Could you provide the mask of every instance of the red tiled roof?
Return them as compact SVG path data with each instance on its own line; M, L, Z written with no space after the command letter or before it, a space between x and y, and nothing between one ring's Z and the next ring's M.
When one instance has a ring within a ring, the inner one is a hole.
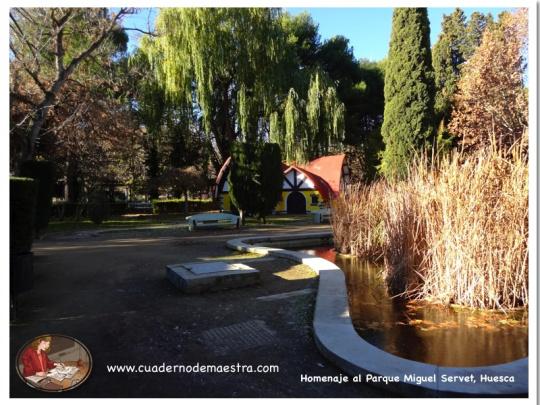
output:
M323 197L326 201L330 197L334 198L339 194L341 181L343 162L344 164L345 154L325 156L314 160L305 165L299 165L293 164L289 166L282 162L282 169L285 174L293 168L301 172L312 181ZM225 162L220 170L216 180L216 196L219 191L219 187L223 180L223 176L225 176L229 167L231 158L229 157Z
M341 182L342 168L346 154L338 154L340 155L324 156L313 160L307 164L299 166L299 167L320 177L330 186L334 197L339 196Z

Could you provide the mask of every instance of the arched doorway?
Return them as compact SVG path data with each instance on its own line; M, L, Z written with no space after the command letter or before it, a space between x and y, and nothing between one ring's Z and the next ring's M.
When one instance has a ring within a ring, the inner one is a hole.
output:
M287 198L287 214L306 214L306 200L303 194L297 191L294 191L289 194Z

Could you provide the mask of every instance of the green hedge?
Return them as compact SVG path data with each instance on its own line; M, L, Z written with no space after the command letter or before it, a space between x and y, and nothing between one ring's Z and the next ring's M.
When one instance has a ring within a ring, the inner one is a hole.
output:
M60 219L63 218L71 218L76 216L77 209L82 208L81 217L86 217L88 216L86 204L63 202L53 203L51 214L52 217ZM111 215L122 215L128 213L127 203L123 202L116 203L109 203L109 210Z
M184 199L162 199L152 201L152 207L153 213L159 214L174 213L184 213ZM75 217L77 209L81 207L80 203L59 202L52 205L51 216L58 219ZM210 199L206 200L200 200L190 199L188 202L188 208L190 212L199 212L210 211L219 209L219 203L215 202ZM141 213L141 210L130 210L127 203L122 202L116 203L109 203L110 215L122 215L128 213ZM88 217L87 207L83 205L81 215L83 217Z
M78 203L62 202L57 202L53 204L51 212L51 216L58 219L76 217L77 209L83 205ZM86 216L86 207L82 208L81 216Z
M89 217L93 223L98 225L110 217L110 205L106 193L102 191L96 191L90 196L87 209Z
M33 232L35 224L36 199L38 191L38 186L36 181L30 178L10 177L10 250L11 254L17 254L29 252L31 251L33 239Z
M184 199L161 199L159 200L152 200L153 211L155 214L174 213L185 213L185 203ZM206 200L202 200L188 199L188 212L199 212L210 211L214 210L219 209L219 203L210 199Z
M56 167L54 163L49 161L26 161L22 163L20 173L22 177L31 178L37 181L37 194L36 201L35 224L35 228L37 232L46 228L48 224L51 215L52 199L56 182Z
M123 215L127 213L128 213L128 204L125 202L115 202L113 203L109 203L109 210L111 215Z

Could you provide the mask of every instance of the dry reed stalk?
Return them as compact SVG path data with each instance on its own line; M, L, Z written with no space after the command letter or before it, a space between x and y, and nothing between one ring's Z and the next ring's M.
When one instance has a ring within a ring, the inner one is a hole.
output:
M385 194L384 183L376 183L372 186L358 185L349 186L340 197L332 202L332 222L335 245L340 252L377 261L381 260L383 254L384 232L383 221L384 203L381 197Z
M415 164L405 181L390 184L382 180L371 186L351 186L333 204L333 228L336 245L339 251L372 260L382 258L384 262L384 273L390 292L411 298L490 309L507 309L528 306L528 165L523 150L525 140L510 153L487 148L467 157L456 155L442 159L432 168L424 158Z

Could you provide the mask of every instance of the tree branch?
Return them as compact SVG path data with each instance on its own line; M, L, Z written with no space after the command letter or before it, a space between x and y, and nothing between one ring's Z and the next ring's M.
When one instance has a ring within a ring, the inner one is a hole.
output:
M51 14L51 18L53 21L55 29L55 61L57 72L57 78L59 78L63 75L64 69L64 60L63 62L65 52L63 44L64 30L65 26L69 19L72 14L72 9L70 9L62 16L57 20L54 16L54 8Z
M20 59L11 43L10 47L16 59L20 61L25 70L44 93L44 98L35 108L35 113L28 137L28 148L25 154L26 159L33 157L35 143L39 139L39 135L48 113L54 104L57 95L66 81L80 63L91 55L108 37L113 29L116 27L119 20L123 15L130 13L131 8L120 8L119 12L112 17L109 23L104 26L96 37L89 45L86 49L73 58L66 68L63 64L63 58L64 50L62 42L64 25L68 21L72 11L67 12L56 21L54 13L50 14L53 24L53 37L56 33L56 41L55 45L56 57L56 77L48 90L40 81L36 73L27 67L27 65Z
M12 20L13 24L17 29L19 33L17 36L20 40L24 42L30 50L34 58L37 60L37 56L35 51L35 47L28 41L24 33L20 27L14 16L10 13L10 19Z
M51 14L51 18L56 26L55 39L55 62L57 73L57 78L59 78L63 75L64 67L63 59L64 55L63 38L63 26L59 27L58 21L54 18L54 14Z
M14 57L20 62L23 69L33 80L42 92L46 94L48 91L47 89L39 79L36 72L35 72L31 70L27 67L25 62L21 59L11 43L10 44L10 49L13 53Z
M14 92L10 92L10 98L13 98L17 100L30 105L34 107L37 107L37 104L32 100L28 97L22 94Z
M102 30L101 34L92 42L88 48L73 59L65 70L64 73L67 78L71 73L81 61L88 57L94 50L98 48L101 44L107 37L115 26L117 22L121 16L128 13L128 9L122 7L114 17L111 22L106 29Z
M155 33L148 31L143 30L138 28L125 28L124 26L123 30L126 31L137 31L144 34L148 35L152 37L157 37L159 36Z

